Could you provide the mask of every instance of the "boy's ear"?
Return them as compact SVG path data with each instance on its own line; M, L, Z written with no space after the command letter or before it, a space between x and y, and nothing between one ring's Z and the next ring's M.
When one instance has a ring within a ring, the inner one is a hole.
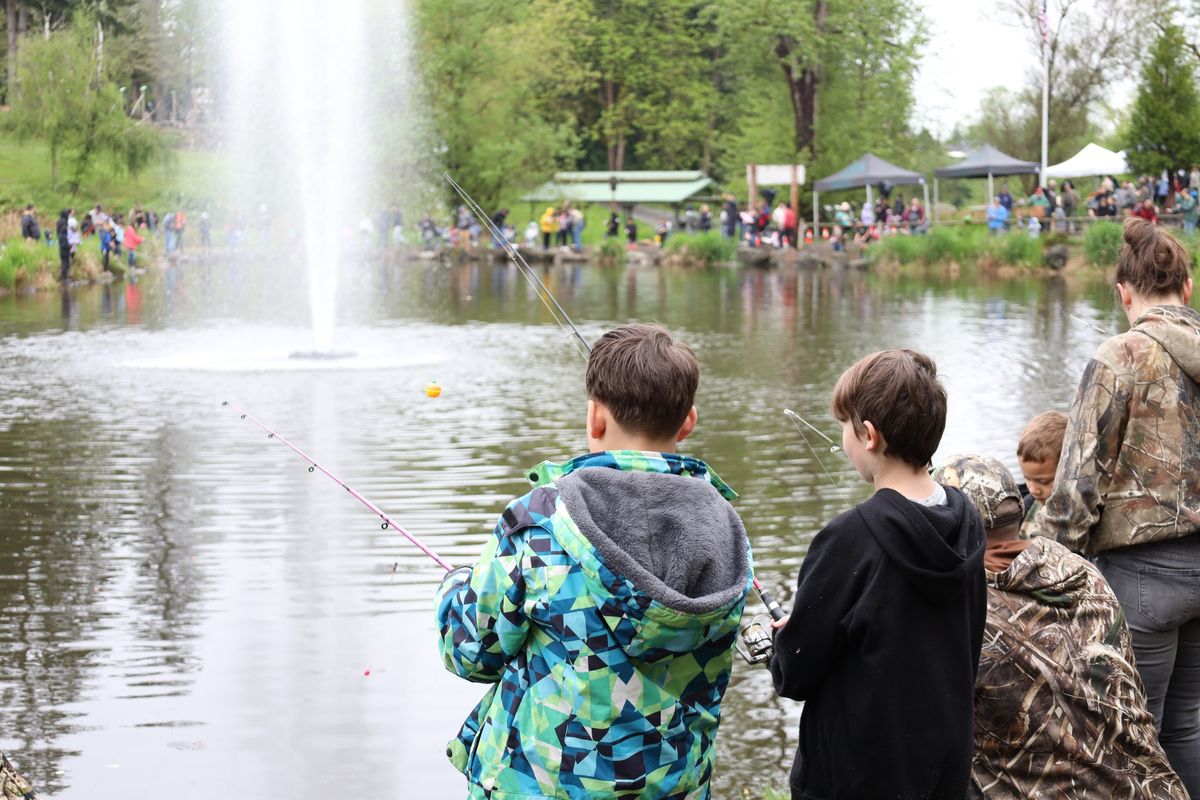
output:
M588 438L594 440L601 440L606 432L607 416L602 405L599 404L589 398L587 406L587 416L586 425Z
M698 415L696 407L692 406L677 435L676 442L681 442L694 431L698 420Z
M877 450L882 450L883 438L881 434L873 424L873 423L865 419L862 423L865 430L865 446L866 450L870 451Z

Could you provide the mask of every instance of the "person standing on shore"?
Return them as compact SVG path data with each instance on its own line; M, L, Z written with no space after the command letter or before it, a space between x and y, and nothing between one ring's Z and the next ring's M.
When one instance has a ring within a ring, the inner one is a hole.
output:
M21 218L21 235L24 240L28 241L39 242L41 238L41 232L37 220L35 206L32 204L28 204Z
M72 247L70 243L69 221L71 214L71 209L62 209L56 224L56 236L58 244L61 265L59 281L65 283L68 279L71 261Z
M1173 237L1147 221L1133 217L1124 223L1124 242L1117 260L1116 289L1130 330L1102 343L1085 369L1070 414L1052 495L1026 529L1029 534L1055 539L1075 551L1092 556L1123 606L1132 635L1137 667L1165 754L1193 797L1200 797L1200 604L1200 462L1196 457L1200 433L1200 313L1189 307L1193 288L1190 253Z

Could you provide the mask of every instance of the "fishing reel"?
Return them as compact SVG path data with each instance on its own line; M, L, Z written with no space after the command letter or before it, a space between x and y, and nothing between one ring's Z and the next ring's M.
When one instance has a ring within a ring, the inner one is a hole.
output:
M741 627L740 636L741 641L735 644L735 649L747 664L753 665L768 663L773 653L773 639L764 623L764 619L761 615L755 617Z

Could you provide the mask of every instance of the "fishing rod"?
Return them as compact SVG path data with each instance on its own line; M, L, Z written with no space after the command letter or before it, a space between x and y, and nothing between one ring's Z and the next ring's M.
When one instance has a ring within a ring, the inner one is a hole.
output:
M450 571L454 568L430 548L394 520L375 504L293 444L237 405L229 401L223 401L221 406L228 406L240 415L241 419L249 421L267 433L269 439L276 439L298 455L309 464L308 471L312 473L319 470L323 474L343 488L355 499L374 513L382 520L381 529L386 530L390 528L402 535L445 570Z
M533 288L556 322L571 336L585 359L590 355L591 348L565 310L505 235L499 230L490 217L448 173L443 173L444 178L466 204L473 213L488 229L494 241L500 244Z
M554 296L525 261L519 252L497 228L490 218L465 190L447 173L443 173L444 178L478 218L482 220L496 241L500 242L509 256L534 287L538 294L557 322L570 334L580 347L581 355L587 358L591 351L591 347ZM756 578L752 577L753 586L774 620L782 619L786 614L768 590ZM748 638L747 644L754 648Z

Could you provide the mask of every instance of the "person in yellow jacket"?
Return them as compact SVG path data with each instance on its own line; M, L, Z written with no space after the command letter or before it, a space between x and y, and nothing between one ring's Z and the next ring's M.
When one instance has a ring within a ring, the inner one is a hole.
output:
M548 207L540 218L539 225L542 236L544 249L549 249L551 244L551 238L558 230L558 221L556 209L553 207Z

